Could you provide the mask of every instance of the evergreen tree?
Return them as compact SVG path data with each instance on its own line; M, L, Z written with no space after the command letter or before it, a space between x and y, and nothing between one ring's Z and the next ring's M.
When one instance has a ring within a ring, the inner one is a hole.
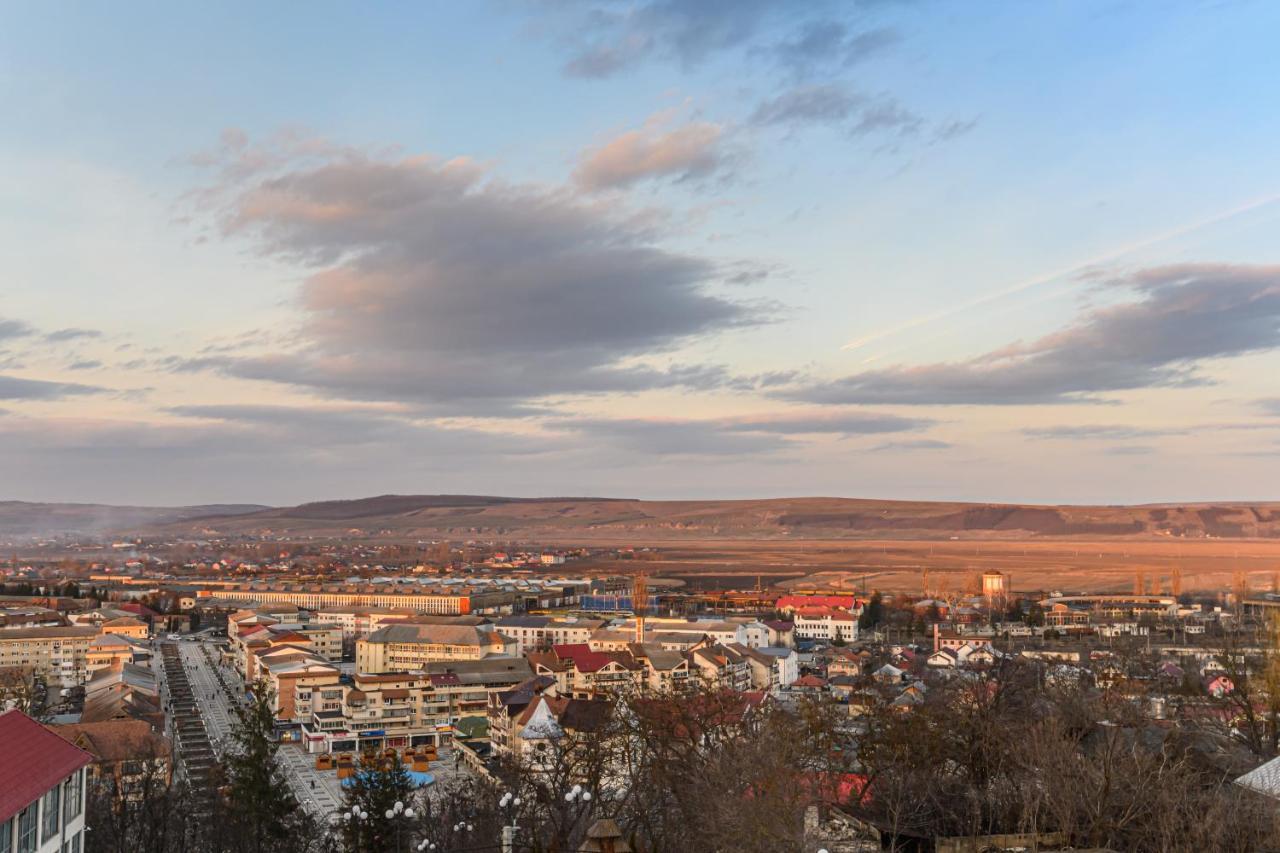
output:
M859 628L863 630L871 629L878 625L883 619L883 607L881 594L875 591L872 595L868 603L864 608L859 618Z
M349 779L344 792L344 811L349 815L354 807L368 817L344 818L342 829L344 848L359 853L363 851L400 851L408 848L415 800L415 787L411 777L398 756L385 758L375 752L366 752L361 756L359 770ZM400 813L396 814L396 803L401 803ZM390 818L386 817L389 812L395 815Z
M228 848L246 853L263 853L307 849L314 839L315 827L289 788L277 758L278 745L275 740L275 714L272 708L272 694L267 684L260 680L254 685L251 702L246 707L236 709L238 720L231 734L233 745L224 759L227 777L225 827L229 837Z

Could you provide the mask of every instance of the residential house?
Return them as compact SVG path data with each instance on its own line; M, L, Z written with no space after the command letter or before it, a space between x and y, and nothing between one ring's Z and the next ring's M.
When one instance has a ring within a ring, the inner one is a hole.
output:
M138 796L149 781L160 787L166 786L172 774L171 749L168 740L158 733L145 721L132 719L47 726L50 730L67 741L92 754L94 760L88 772L89 784L103 787L119 796L130 798Z

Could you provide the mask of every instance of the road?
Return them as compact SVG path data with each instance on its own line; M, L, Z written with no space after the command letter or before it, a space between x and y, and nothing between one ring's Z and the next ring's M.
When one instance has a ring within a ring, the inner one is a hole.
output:
M224 681L234 690L241 689L242 681L232 667L209 663L203 650L205 643L179 643L184 666L197 697L214 746L220 757L230 744L230 734L236 718L233 700L220 685L215 674L215 667L220 668ZM296 745L282 744L277 753L286 780L295 796L312 815L323 820L334 814L341 807L342 793L335 772L315 771L313 758ZM208 649L215 662L219 653L211 644Z

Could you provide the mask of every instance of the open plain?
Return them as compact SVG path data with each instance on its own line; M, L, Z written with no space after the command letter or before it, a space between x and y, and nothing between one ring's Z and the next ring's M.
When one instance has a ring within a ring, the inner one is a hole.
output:
M882 539L865 541L825 540L793 541L709 541L671 543L626 542L630 547L659 546L642 560L596 560L599 567L622 572L641 570L657 575L676 578L704 589L752 587L756 584L799 589L844 588L921 593L927 581L931 594L963 593L981 571L998 570L1007 574L1016 592L1059 591L1131 592L1140 573L1146 588L1168 593L1180 572L1182 592L1213 593L1232 590L1240 572L1253 593L1270 591L1280 569L1280 542L1264 540L1196 540L1188 541L1106 540L934 541Z

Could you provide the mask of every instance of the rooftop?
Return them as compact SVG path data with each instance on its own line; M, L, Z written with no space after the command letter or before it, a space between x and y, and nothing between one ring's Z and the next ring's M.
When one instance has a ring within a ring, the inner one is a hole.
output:
M0 714L0 743L5 744L5 760L0 763L0 822L6 821L75 771L92 763L94 756L50 731L31 718L16 709Z

